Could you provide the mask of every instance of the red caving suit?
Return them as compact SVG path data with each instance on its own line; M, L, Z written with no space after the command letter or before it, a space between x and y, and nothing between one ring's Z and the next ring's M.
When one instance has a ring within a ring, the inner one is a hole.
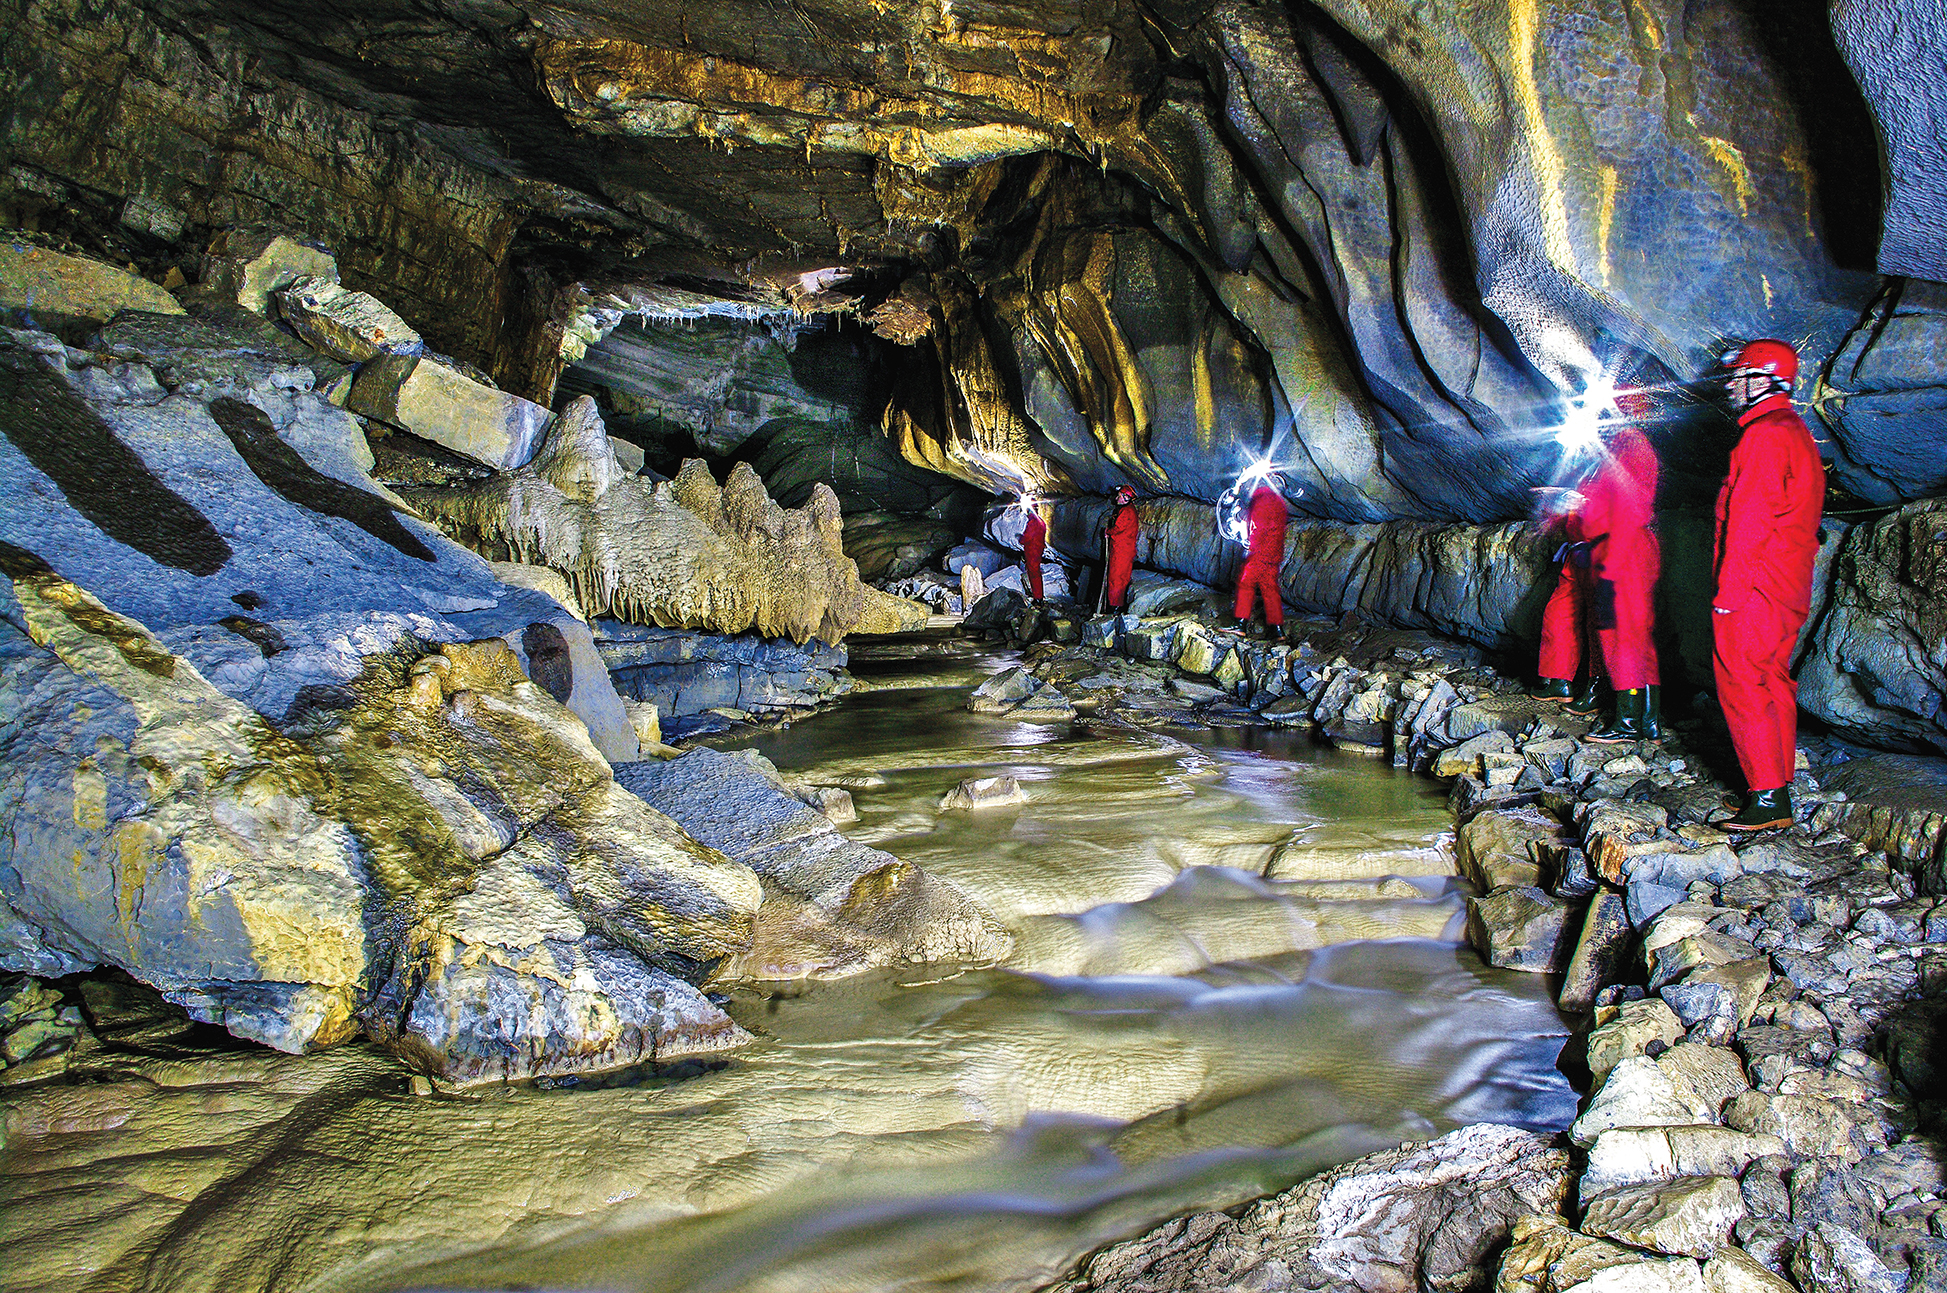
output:
M1285 501L1277 491L1266 484L1258 487L1252 496L1248 524L1249 540L1247 557L1239 576L1236 593L1235 614L1239 621L1248 618L1251 612L1254 595L1262 595L1266 622L1273 627L1281 627L1283 620L1282 603L1278 577L1284 554L1287 508Z
M1820 457L1807 428L1782 393L1760 401L1738 417L1744 433L1733 451L1716 507L1716 594L1713 600L1714 660L1719 699L1749 789L1764 790L1787 786L1793 777L1796 751L1797 684L1788 671L1798 633L1808 614L1825 484Z
M1591 544L1590 565L1584 568L1564 559L1555 589L1544 611L1538 672L1543 678L1576 679L1586 646L1593 669L1605 673L1614 688L1628 690L1660 684L1659 662L1654 645L1654 588L1660 573L1660 546L1652 528L1659 471L1655 452L1639 429L1627 425L1607 437L1602 464L1580 488L1584 500L1579 510L1564 517L1565 542Z
M1023 535L1023 546L1027 575L1033 600L1039 603L1043 598L1042 558L1047 536L1047 525L1038 513L1029 511Z
M1108 609L1119 611L1124 607L1132 574L1140 523L1135 505L1130 503L1117 506L1107 530L1109 548L1105 578L1105 604Z

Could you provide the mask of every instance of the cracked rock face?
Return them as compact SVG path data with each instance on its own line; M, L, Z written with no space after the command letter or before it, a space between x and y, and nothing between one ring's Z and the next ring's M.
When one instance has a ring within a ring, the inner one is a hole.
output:
M192 0L78 11L60 0L23 7L8 62L10 196L17 219L80 222L159 268L226 228L275 216L337 248L349 288L372 292L437 349L489 368L506 390L545 402L561 372L631 312L660 318L857 316L903 372L882 424L906 460L991 489L1135 482L1211 499L1246 454L1270 449L1287 463L1300 510L1336 519L1489 521L1519 514L1553 465L1547 432L1600 364L1656 382L1699 375L1728 335L1800 338L1840 482L1863 498L1898 502L1937 488L1938 466L1908 448L1939 423L1903 339L1855 373L1832 365L1846 347L1882 347L1876 269L1922 275L1933 208L1934 92L1908 93L1900 42L1933 29L1869 5L1713 7L1479 0L1439 5L1325 3L1296 10L1087 0L1029 9L987 4L726 3L704 11L615 3L426 10L384 0L333 10Z

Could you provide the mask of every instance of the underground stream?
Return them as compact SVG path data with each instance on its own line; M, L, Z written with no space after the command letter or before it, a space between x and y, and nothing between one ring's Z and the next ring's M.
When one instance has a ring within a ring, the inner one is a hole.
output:
M754 738L717 738L723 749L755 747L792 778L851 787L860 818L848 833L959 884L1011 927L1019 945L1009 965L940 977L935 969L738 993L729 1010L761 1040L723 1066L678 1083L506 1091L527 1140L548 1146L529 1170L556 1171L567 1148L661 1158L660 1170L622 1172L640 1186L580 1218L543 1221L486 1249L381 1272L365 1264L328 1283L357 1288L584 1288L679 1291L1033 1288L1091 1249L1192 1207L1226 1206L1376 1149L1483 1120L1559 1129L1574 1117L1576 1096L1555 1067L1566 1034L1542 978L1487 968L1459 940L1464 907L1439 837L1451 822L1430 782L1261 729L1166 734L1015 722L965 711L968 690L1010 660L910 653L875 661L864 648L853 667L873 688L810 720ZM975 813L941 811L938 801L963 778L1012 774L1029 794L1025 805ZM528 1187L516 1176L495 1187L517 1197Z

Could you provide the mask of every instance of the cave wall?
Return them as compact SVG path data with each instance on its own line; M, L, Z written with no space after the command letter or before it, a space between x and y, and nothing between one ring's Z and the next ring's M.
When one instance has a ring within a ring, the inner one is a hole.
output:
M321 12L277 2L6 0L0 78L14 218L107 224L140 254L189 261L200 239L223 225L270 219L315 233L338 249L349 279L388 300L432 342L538 398L603 326L590 311L751 304L876 316L896 297L921 321L894 329L915 366L883 426L907 460L989 488L1098 488L1119 480L1206 499L1242 454L1272 452L1289 465L1299 510L1330 519L1498 520L1519 514L1549 466L1545 430L1600 364L1650 379L1695 376L1727 337L1766 333L1800 340L1821 377L1812 399L1843 487L1883 505L1937 491L1943 474L1910 450L1942 435L1938 403L1906 357L1939 353L1940 313L1894 309L1878 270L1926 273L1937 108L1899 42L1926 23L1891 29L1862 5L1654 0L1254 3L1079 0L1049 6L731 2L700 10L588 0L519 9L483 0L436 9L360 0Z

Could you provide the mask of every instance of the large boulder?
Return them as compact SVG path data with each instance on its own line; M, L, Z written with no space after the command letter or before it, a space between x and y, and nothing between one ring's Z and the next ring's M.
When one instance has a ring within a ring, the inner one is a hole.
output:
M743 1034L685 980L748 942L763 889L753 872L698 843L615 784L605 757L634 758L638 743L582 621L547 594L499 582L484 561L444 539L369 480L356 423L308 387L311 373L251 357L248 332L219 377L222 325L202 322L190 359L177 332L123 328L112 353L70 351L46 335L14 334L0 350L0 495L7 516L0 793L14 826L0 846L0 965L52 975L115 965L234 1032L294 1051L364 1034L395 1044L427 1069L458 1081L579 1071L737 1044Z
M0 310L10 322L64 332L105 322L126 309L165 314L183 314L183 307L172 294L129 270L86 257L71 255L20 242L0 242Z
M1818 625L1800 670L1800 705L1835 726L1897 748L1947 754L1947 663L1939 644L1947 638L1947 501L1937 499L1908 505L1880 519L1853 528L1836 558L1830 607Z

